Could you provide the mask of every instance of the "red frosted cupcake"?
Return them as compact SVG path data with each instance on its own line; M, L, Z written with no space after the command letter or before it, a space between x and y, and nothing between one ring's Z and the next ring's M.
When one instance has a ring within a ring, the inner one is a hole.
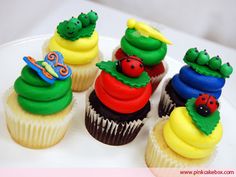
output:
M118 61L113 62L111 61L97 63L97 65L102 71L96 80L95 89L88 91L86 111L86 119L85 121L88 132L96 139L106 144L115 145L122 145L131 142L137 135L142 127L150 109L150 104L149 99L152 91L149 76L144 70L143 64L139 58L135 57L128 57Z
M144 69L148 74L151 78L152 92L154 92L160 82L165 75L167 71L167 64L162 60L165 58L167 51L167 45L172 43L162 35L159 31L148 25L141 22L138 22L133 19L129 19L127 23L127 28L124 36L122 37L120 45L114 52L113 56L113 60L119 60L130 55L134 55L142 59L144 65Z

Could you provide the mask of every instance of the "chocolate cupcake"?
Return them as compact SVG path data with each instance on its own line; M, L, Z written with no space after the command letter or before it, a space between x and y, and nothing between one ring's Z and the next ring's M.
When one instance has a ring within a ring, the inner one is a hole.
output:
M96 80L94 90L90 90L87 94L87 100L85 122L87 130L94 138L103 143L111 145L122 145L131 142L137 135L144 124L145 121L150 110L150 104L149 100L152 91L149 77L147 73L143 71L144 69L143 65L140 59L136 57L128 57L118 61L113 62L111 61L97 63L97 65L102 71Z
M221 95L222 89L225 83L225 78L229 77L233 71L233 69L229 63L223 64L219 56L213 57L211 59L206 50L200 52L195 48L190 48L187 52L183 60L187 64L181 68L179 73L175 75L164 83L161 97L159 105L158 110L159 117L169 116L172 111L175 107L183 106L186 104L186 100L192 98L198 98L199 94L206 93L215 97L218 99Z

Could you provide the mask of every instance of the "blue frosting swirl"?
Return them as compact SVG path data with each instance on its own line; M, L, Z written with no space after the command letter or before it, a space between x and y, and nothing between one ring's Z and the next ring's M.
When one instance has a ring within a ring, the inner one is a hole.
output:
M185 66L181 68L180 73L175 75L172 79L172 80L171 84L173 88L178 94L180 96L185 99L189 99L194 97L196 98L202 93L206 93L214 96L218 99L220 97L222 90L221 90L225 83L225 79L221 78L218 78L210 76L206 76L198 73L194 71L191 67L187 66Z
M190 67L187 65L185 66L184 66L180 69L179 76L181 80L182 81L186 84L196 89L198 89L204 91L218 91L222 89L225 83L225 79L211 76L207 76L200 74L196 72Z

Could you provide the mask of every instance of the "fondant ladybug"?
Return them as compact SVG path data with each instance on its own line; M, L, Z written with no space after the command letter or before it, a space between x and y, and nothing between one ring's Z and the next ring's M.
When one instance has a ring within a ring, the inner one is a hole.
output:
M117 71L123 73L128 76L131 77L136 77L140 76L143 71L144 71L144 67L141 59L135 56L128 56L126 57L121 59L117 61L117 66L116 64Z
M211 96L207 94L200 94L198 98L196 99L195 103L197 112L201 115L204 116L208 116L216 111L219 106L219 104L215 97L213 96Z

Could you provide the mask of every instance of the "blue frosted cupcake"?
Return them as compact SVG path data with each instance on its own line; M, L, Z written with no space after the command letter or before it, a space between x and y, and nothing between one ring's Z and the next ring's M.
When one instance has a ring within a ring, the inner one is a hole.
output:
M210 58L206 50L200 52L195 48L190 48L186 53L183 60L187 65L183 66L180 70L178 74L174 75L171 79L167 80L163 88L161 98L159 105L158 110L159 117L169 116L172 111L175 107L184 106L187 100L193 98L197 98L200 94L205 93L213 96L218 99L221 96L222 90L225 84L225 79L229 77L233 71L233 69L229 63L222 64L221 58L218 56Z

